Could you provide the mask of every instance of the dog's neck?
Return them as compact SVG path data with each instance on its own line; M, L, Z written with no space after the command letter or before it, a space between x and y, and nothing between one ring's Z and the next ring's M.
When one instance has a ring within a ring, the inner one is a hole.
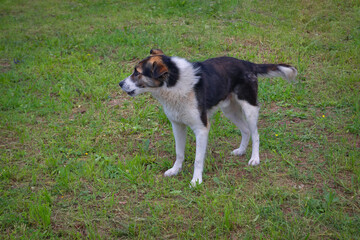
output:
M193 94L194 85L199 81L199 76L197 75L198 69L194 68L192 63L191 63L185 59L177 57L171 57L171 61L175 63L179 70L179 78L174 86L168 87L165 83L163 87L159 88L152 92L153 96L157 99L163 104L167 102L170 102L176 99L176 101L181 101L188 98L189 94Z

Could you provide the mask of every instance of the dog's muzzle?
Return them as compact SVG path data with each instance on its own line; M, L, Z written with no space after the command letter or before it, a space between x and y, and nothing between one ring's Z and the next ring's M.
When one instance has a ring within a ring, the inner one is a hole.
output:
M135 92L135 90L128 91L124 88L125 82L125 80L124 80L120 82L119 85L128 95L133 96Z

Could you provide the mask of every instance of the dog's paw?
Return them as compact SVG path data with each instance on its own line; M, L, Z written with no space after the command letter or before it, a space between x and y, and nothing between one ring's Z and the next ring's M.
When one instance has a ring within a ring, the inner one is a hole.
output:
M168 177L173 176L178 174L181 169L179 168L173 168L175 167L172 168L168 170L164 173L164 176Z
M237 148L239 149L235 149L235 150L231 152L231 155L240 156L244 155L246 152L246 150L244 149Z
M251 158L248 163L248 165L253 166L259 165L260 163L260 159L258 158Z
M200 178L196 178L198 179L193 178L190 183L190 188L192 188L196 187L196 186L201 184L202 183L202 179Z

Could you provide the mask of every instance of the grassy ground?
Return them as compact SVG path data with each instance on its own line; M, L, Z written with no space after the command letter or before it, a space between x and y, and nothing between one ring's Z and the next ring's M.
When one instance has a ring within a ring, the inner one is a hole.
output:
M358 1L287 1L283 0L263 1L138 1L46 1L0 0L0 11L0 238L11 239L85 238L96 239L132 238L181 239L357 239L360 235L360 23L360 6ZM184 170L177 177L167 178L161 176L175 161L174 142L170 125L159 104L149 94L132 99L119 90L118 82L129 75L135 63L146 56L151 48L161 48L167 55L176 55L193 60L202 60L210 57L226 55L261 63L287 63L297 66L299 83L289 84L281 79L261 79L259 93L262 106L259 123L261 165L256 167L246 166L251 151L244 157L235 157L228 154L240 144L240 133L220 112L213 117L203 184L195 189L190 189L195 149L194 135L189 133Z

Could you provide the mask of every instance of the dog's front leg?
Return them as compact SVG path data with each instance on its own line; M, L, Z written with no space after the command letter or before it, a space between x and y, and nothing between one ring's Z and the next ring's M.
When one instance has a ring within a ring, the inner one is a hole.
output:
M197 184L201 184L202 182L202 174L204 166L204 163L207 145L208 138L209 128L204 127L200 129L194 129L194 131L196 138L196 153L194 167L194 171L193 178L190 183L193 188Z
M181 170L184 159L184 155L186 142L186 125L180 123L172 122L173 131L175 139L176 151L176 160L172 168L168 170L163 174L166 176L172 176L177 174Z

